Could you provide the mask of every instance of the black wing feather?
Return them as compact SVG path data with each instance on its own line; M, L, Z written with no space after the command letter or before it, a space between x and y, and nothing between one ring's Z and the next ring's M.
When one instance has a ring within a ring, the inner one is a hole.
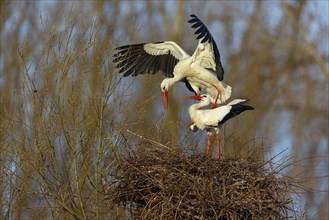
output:
M196 39L198 40L202 38L201 43L203 43L207 42L213 45L214 54L215 58L216 68L216 73L218 80L222 81L224 76L224 70L221 63L220 58L220 54L218 50L218 48L211 34L204 23L195 15L193 14L191 14L192 20L191 18L188 22L193 24L191 27L195 29L196 27L197 29L195 33L197 35L198 35Z
M157 60L155 56L152 56L151 62L148 63L147 67L144 72L143 74L148 73L153 74L155 73L155 69L154 67L158 68L156 65L156 60Z
M154 55L148 54L144 49L145 42L141 44L126 45L115 48L116 52L113 56L112 62L116 64L116 68L119 68L119 73L123 73L123 77L130 76L135 76L147 73L150 74L155 74L159 72L163 74L164 76L169 77L173 77L173 70L176 64L180 61L170 54L170 53L162 55ZM162 43L164 42L156 42L152 44Z
M193 89L189 82L185 77L184 79L180 80L185 83L185 85L188 89L188 90L192 92L196 95L197 95L197 92L193 90Z
M127 65L127 63L133 63L137 60L140 55L141 54L133 54L128 58L123 58L119 57L113 60L113 63L117 63L116 68L119 68L125 65Z
M140 52L143 46L143 44L137 44L135 45L127 45L119 47L115 49L115 50L119 51L117 53L113 55L114 58L121 57L126 57L130 55L130 54L134 54Z
M152 73L147 71L149 71L149 67L152 62L153 62L154 58L153 56L144 56L146 57L142 57L144 58L140 60L138 68L136 69L136 73L133 75L131 76L135 76L145 74L146 72L150 73Z
M130 75L135 72L135 69L137 68L135 68L137 64L134 64L130 66L125 66L120 69L119 72L120 73L124 73L123 77L124 76L125 77Z
M202 26L196 30L194 34L199 35L197 34L202 33L198 36L202 36L202 37L206 34L205 31L205 26Z
M169 73L171 70L171 66L177 65L173 63L176 61L173 59L169 59L168 57L168 61L167 64L163 65L166 67L164 67L164 71L163 73L166 77L170 77L170 75L166 73ZM170 56L169 54L168 56Z
M196 28L202 25L202 23L197 22L191 26L192 28Z
M219 122L218 121L218 126L220 126L226 122L228 120L234 117L247 110L253 110L254 108L254 107L246 105L241 104L243 103L237 103L239 104L232 105L232 107L229 113Z

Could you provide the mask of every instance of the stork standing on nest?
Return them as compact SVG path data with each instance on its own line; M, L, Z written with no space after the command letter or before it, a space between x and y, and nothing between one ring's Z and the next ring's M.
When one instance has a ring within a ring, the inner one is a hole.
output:
M234 117L247 110L251 110L255 109L251 106L245 105L243 104L249 100L243 99L236 99L227 104L214 109L200 109L203 107L208 106L211 102L211 97L205 93L204 95L192 96L188 97L188 98L201 101L198 103L194 104L189 107L188 111L192 121L194 121L194 125L191 125L191 129L195 130L196 127L202 130L207 130L207 142L206 155L208 155L211 143L210 141L210 137L212 134L216 134L217 145L218 149L218 159L220 159L220 147L219 128L228 120Z
M174 84L179 81L185 82L188 89L198 95L201 89L210 95L210 100L213 104L213 109L218 104L225 102L231 95L231 87L221 82L223 80L224 70L220 61L220 55L215 41L205 25L197 16L192 14L191 19L187 22L192 23L192 28L197 29L195 33L199 42L194 54L191 56L182 49L179 45L172 41L136 44L121 46L116 49L113 62L116 63L116 67L123 76L135 76L147 73L154 74L160 72L167 78L162 81L161 88L163 95L163 100L164 108L167 109L168 103L168 92L170 87Z

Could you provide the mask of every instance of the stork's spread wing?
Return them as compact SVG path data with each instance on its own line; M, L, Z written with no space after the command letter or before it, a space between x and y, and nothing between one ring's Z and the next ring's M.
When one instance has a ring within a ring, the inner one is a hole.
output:
M197 29L195 33L197 36L198 41L199 39L199 43L197 48L193 55L194 58L197 63L205 68L210 69L212 69L216 74L219 81L223 81L224 71L220 61L220 56L216 43L211 34L207 28L204 24L196 15L193 14L189 16L193 17L187 22L192 23L192 28Z
M124 73L123 77L124 76L130 76L128 75L136 76L140 74L148 73L153 74L160 72L167 77L173 77L173 72L174 68L179 61L180 60L189 56L185 51L174 42L170 41L164 41L166 42L148 43L138 44L122 46L117 48L115 53L113 62L116 63L116 68L118 68L120 73Z

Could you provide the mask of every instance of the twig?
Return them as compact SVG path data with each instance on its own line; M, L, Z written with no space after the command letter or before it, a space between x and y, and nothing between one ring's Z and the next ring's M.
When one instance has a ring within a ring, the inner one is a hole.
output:
M152 144L154 144L164 148L168 150L172 151L172 149L160 143L153 140L147 138L134 132L129 130L130 129L126 129L127 132L136 136L139 138L144 140Z

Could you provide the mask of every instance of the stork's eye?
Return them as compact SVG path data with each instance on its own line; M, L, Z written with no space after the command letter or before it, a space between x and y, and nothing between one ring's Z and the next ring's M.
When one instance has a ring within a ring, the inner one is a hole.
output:
M166 90L165 87L164 85L162 89L165 91Z

